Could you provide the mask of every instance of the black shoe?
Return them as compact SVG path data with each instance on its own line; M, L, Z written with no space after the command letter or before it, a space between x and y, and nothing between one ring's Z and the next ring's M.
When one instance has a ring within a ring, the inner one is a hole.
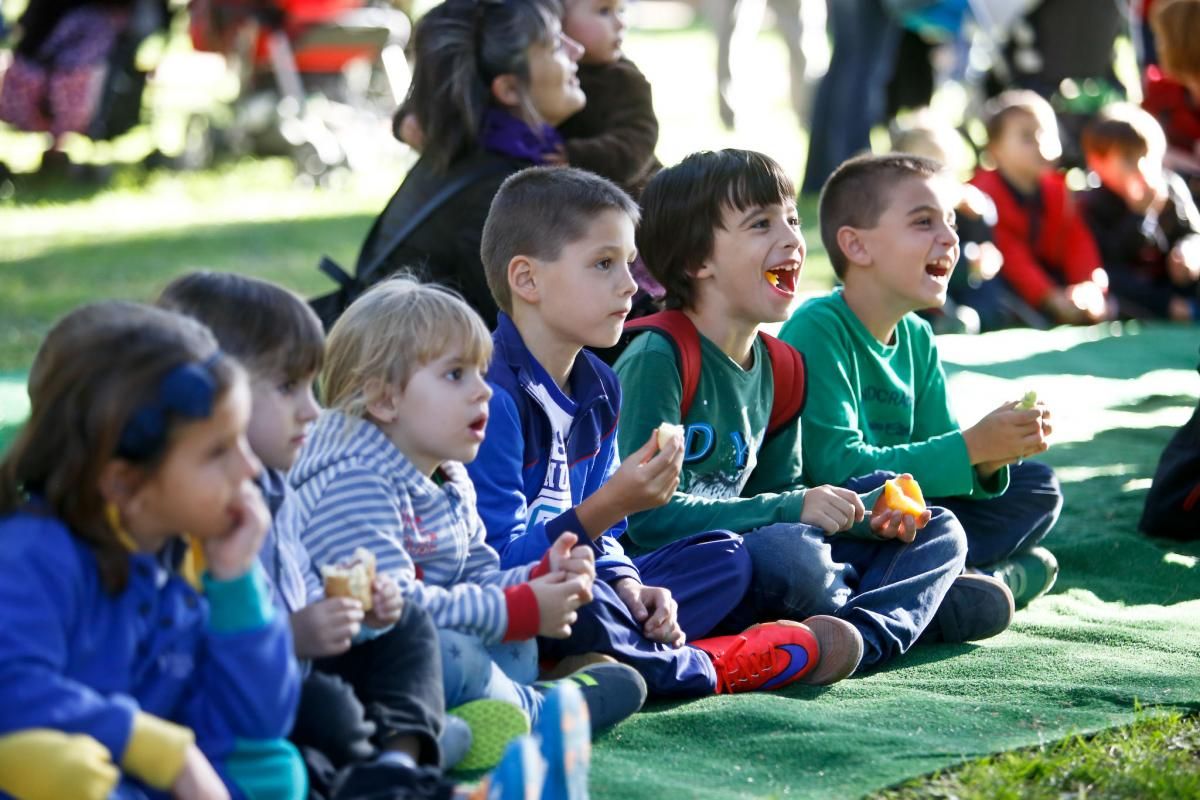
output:
M647 698L647 686L641 675L633 668L624 664L603 662L589 665L558 681L545 681L534 684L535 689L547 694L560 682L573 682L581 691L588 708L592 732L601 731L620 722L640 709Z
M919 639L923 643L930 642L959 643L986 639L1001 633L1011 624L1015 610L1012 593L1002 581L989 576L974 574L964 574L956 578L930 623Z
M371 762L354 765L343 770L332 789L330 800L450 800L454 795L454 784L442 777L439 770L432 767L414 767L384 760L376 760Z

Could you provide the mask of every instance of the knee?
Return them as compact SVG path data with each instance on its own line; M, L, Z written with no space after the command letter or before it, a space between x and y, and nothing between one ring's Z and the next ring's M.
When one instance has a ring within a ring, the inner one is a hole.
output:
M966 530L952 511L943 507L931 507L932 515L930 521L923 530L918 533L918 538L929 542L936 541L943 552L940 556L947 562L957 564L960 569L965 565L968 547Z

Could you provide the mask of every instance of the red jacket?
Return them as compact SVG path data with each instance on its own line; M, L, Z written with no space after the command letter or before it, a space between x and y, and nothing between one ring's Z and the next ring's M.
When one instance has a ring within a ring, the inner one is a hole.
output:
M1040 180L1041 211L1036 230L1036 241L1030 240L1031 218L996 170L979 170L970 182L990 196L997 206L998 220L994 230L994 242L1005 258L1001 274L1026 303L1038 308L1054 288L1090 280L1095 269L1103 266L1099 251L1080 211L1062 175L1050 169L1044 172Z
M1150 65L1145 72L1143 108L1154 116L1161 125L1171 147L1181 149L1192 155L1200 138L1200 108L1184 86L1165 76L1157 65Z

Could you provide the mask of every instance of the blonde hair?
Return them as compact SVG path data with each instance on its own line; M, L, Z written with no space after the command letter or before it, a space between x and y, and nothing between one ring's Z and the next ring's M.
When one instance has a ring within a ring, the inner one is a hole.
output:
M1155 38L1159 63L1163 71L1170 77L1176 80L1200 76L1200 46L1197 41L1197 32L1200 27L1200 0L1161 0L1152 9L1150 22Z
M374 392L385 386L404 388L414 372L457 346L462 348L464 360L486 367L492 353L492 341L484 321L458 294L438 284L423 284L409 276L398 276L379 283L355 301L336 322L327 338L325 361L320 383L323 406L362 418Z

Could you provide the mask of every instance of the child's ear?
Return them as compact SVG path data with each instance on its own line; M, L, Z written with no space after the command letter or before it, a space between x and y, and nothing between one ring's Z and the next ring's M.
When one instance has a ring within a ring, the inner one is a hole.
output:
M491 92L496 101L508 108L516 108L521 105L523 97L523 91L519 80L515 74L501 74L491 81Z
M871 260L871 255L868 247L858 229L847 225L839 228L835 237L835 241L847 260L856 264L869 264Z
M517 255L510 260L507 273L510 292L513 296L518 297L527 304L536 304L540 296L536 272L536 264L527 256Z
M365 410L373 419L386 424L395 421L398 415L398 408L399 392L397 388L381 378L369 378L364 385Z
M144 471L122 458L113 458L102 467L99 478L99 490L104 503L114 505L124 511L135 499L145 480Z

